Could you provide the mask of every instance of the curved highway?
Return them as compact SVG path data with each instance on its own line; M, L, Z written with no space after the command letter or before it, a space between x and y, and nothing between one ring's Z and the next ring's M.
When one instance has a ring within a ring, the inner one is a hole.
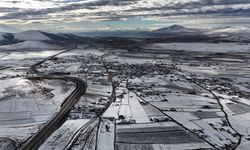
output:
M86 92L87 84L84 80L81 79L76 77L60 76L42 76L38 77L27 77L31 79L34 78L53 79L59 79L71 81L75 83L76 84L76 88L75 89L64 101L59 112L54 115L40 130L23 144L20 149L21 150L33 150L38 149L39 145L41 145L46 139L55 129L56 126L58 126L62 119L67 115L70 110L82 95ZM36 67L60 54L74 49L77 47L77 43L73 48L63 51L55 55L49 57L31 66L29 70L30 73L40 73L38 72L40 71L36 70Z

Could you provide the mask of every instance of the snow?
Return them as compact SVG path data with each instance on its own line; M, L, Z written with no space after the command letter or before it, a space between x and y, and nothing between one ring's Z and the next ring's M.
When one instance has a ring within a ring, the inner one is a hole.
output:
M250 89L245 87L246 86L238 85L240 84L235 84L233 85L239 88L239 90L246 92L249 92L250 94Z
M50 38L46 36L46 35L39 31L32 30L30 31L26 31L18 33L14 33L15 40L16 39L22 41L37 41L50 40Z
M203 143L190 143L186 144L166 144L168 145L160 144L153 144L153 150L186 150L201 149L212 149L212 148L209 144Z
M250 135L250 113L243 113L245 114L234 115L229 117L229 119L232 125L240 134L245 135Z
M217 92L213 91L213 93L217 96L222 98L222 101L221 101L223 104L223 101L228 100L231 102L233 102L229 99L235 98L241 103L245 104L246 105L250 105L250 101L247 99L243 98L239 98L239 97L235 95L231 96L225 94L221 94Z
M237 150L249 150L250 144L250 142L249 137L250 139L249 135L248 137L243 138L240 145L237 147Z
M193 88L189 83L182 81L173 81L173 83L180 87L181 87L192 90Z
M77 73L81 65L81 63L71 63L73 64L69 64L69 67L64 71L66 72L70 72Z
M208 124L212 122L215 127L217 123L215 122L220 122L220 118L206 119L200 120L191 114L186 112L166 112L166 111L164 112L173 118L187 128L188 128L191 130L203 130L204 135L208 136L205 138L217 146L221 147L225 145L230 143L229 139L230 139L235 142L237 139L228 134L224 131L216 130ZM230 130L230 128L223 127ZM234 133L233 130L232 133ZM225 135L226 133L226 137ZM222 139L224 140L221 140Z
M89 84L89 81L88 83L88 87L86 91L86 94L94 95L105 96L110 96L112 91L112 86L108 85L108 86L101 85L97 85Z
M214 29L211 31L209 32L212 33L250 33L250 28L245 27L241 26L235 26L237 27L232 27L220 28Z
M13 64L18 63L25 61L29 61L26 63L30 64L28 63L33 63L33 61L31 60L27 60L30 59L36 59L41 60L39 59L44 58L55 54L59 52L57 51L41 51L37 52L31 51L18 51L20 52L16 51L11 51L11 53L8 53L2 57L0 61L3 63L3 62L7 63L6 62ZM9 50L8 52L10 52ZM21 61L18 61L19 60Z
M42 82L34 83L29 80L20 78L14 78L12 79L0 80L1 88L0 94L2 99L0 102L0 128L5 130L0 130L0 135L11 135L19 137L21 139L25 139L37 128L36 126L46 122L50 117L60 109L60 105L62 102L74 89L73 83L70 84L60 80L45 80ZM50 92L54 94L54 97L50 98L46 97L45 95L41 95L39 87L45 87L49 89L55 89ZM22 131L25 130L22 126L30 126L28 131ZM5 98L4 95L10 95L10 98ZM31 91L37 91L31 95ZM15 129L12 127L15 126Z
M213 75L218 75L218 72L216 71L217 70L210 67L203 67L205 66L199 67L200 66L196 67L190 66L178 65L178 67L180 67L182 71L184 71L194 73L206 74Z
M228 133L226 130L230 131L231 133L235 133L232 128L231 128L228 126L224 126L222 127L220 123L221 123L221 118L210 118L212 119L208 119L198 120L192 121L204 129L206 133L212 140L217 141L218 145L219 143L223 145L225 143L230 142L229 140L236 142L238 141L238 139L237 137L233 137L233 135ZM223 128L225 130L214 130L214 128L208 124L213 124L214 127L218 129L222 129ZM224 140L219 140L222 139Z
M159 101L155 101L151 102L151 103L157 107L165 110L173 108L185 109L200 109L204 106L210 106L214 108L216 108L219 106L209 103L210 102L216 102L216 100L200 96L187 94L172 93L165 96L163 96L163 98L168 100L167 102ZM149 99L150 102L152 99ZM147 101L147 98L146 99Z
M62 48L57 45L54 45L50 44L40 41L25 41L23 42L22 42L15 44L0 46L0 50L42 50L51 49L51 50L55 49L59 49Z
M139 97L137 97L137 95L135 93L129 92L128 97L129 95L129 103L130 101L129 105L131 110L132 116L133 114L133 119L137 120L136 121L136 123L144 123L149 122L149 119L146 113L143 108L139 102Z
M112 102L109 108L104 112L103 117L106 118L104 117L109 118L115 117L114 118L118 119L119 115L118 117L118 112L120 105L119 107L120 104L116 102Z
M250 45L248 44L230 43L221 43L215 44L217 43L155 43L148 47L156 50L162 50L181 51L185 51L204 52L220 52L224 53L231 52L250 52Z
M97 150L114 150L114 146L115 130L115 124L112 122L108 120L102 120L102 122L101 122L98 134L97 143ZM106 126L109 127L109 131L106 130Z
M38 125L33 126L35 125L28 126L30 125L27 125L23 126L19 126L19 128L16 126L1 126L0 129L0 137L7 137L14 140L18 139L19 140L23 141L25 140L33 134L37 132L38 130Z
M235 26L237 27L229 27L213 29L205 33L210 36L218 36L220 37L232 39L238 41L245 40L249 40L250 38L249 39L250 32L250 28L239 26Z
M54 96L51 101L53 102L51 103L54 103L58 105L59 103L59 105L64 101L66 97L70 95L73 91L75 87L74 87L72 82L67 83L60 80L45 80L45 82L41 82L40 84L44 87L48 88L49 89L55 89L50 92L52 92Z
M139 78L137 77L133 79L129 79L128 82L133 84L142 85L142 83L145 87L146 85L151 86L153 84L158 84L162 86L169 85L169 82L163 79L160 79L163 77L159 76L156 76L152 77L141 77Z
M172 122L155 122L153 123L149 123L133 124L126 124L118 125L116 126L117 130L124 129L130 130L128 129L132 128L143 128L147 127L149 128L156 127L154 128L161 127L174 127L178 126L176 123Z
M242 42L240 41L245 41L250 39L249 37L250 33L250 28L246 27L239 26L233 27L227 27L208 29L202 29L186 28L178 25L174 25L169 27L163 28L161 28L152 32L153 33L161 35L174 37L185 36L202 36L212 38L219 38L227 40L237 41Z
M68 120L57 130L45 141L39 149L40 150L61 150L65 148L70 142L70 141L74 136L77 131L89 121L89 119L80 119L76 120Z
M173 25L169 27L163 28L153 31L153 33L162 34L166 35L167 36L176 36L191 35L189 36L200 35L202 32L201 31L197 29L187 28L177 25Z
M151 62L154 61L146 58L138 58L126 57L111 55L105 58L110 61L117 61L121 63L136 64L142 64Z
M137 122L135 123L145 123L150 122L146 112L145 111L141 105L139 101L139 98L135 93L131 92L127 92L129 93L125 93L121 99L119 98L118 97L115 103L114 101L111 105L103 115L103 117L113 117L117 119L121 115L125 117L125 120L133 119Z

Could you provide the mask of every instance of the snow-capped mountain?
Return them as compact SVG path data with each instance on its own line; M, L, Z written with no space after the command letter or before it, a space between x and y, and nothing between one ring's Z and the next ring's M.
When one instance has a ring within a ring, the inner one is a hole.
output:
M241 33L245 34L249 34L250 32L250 28L245 27L241 27L240 26L236 27L229 27L215 28L210 31L213 33L225 33L240 34L238 33L243 34Z
M173 25L168 27L158 29L152 32L157 33L170 33L185 32L196 32L197 30L198 29L193 29L182 27L184 26L177 25Z
M202 33L202 31L198 29L188 28L182 27L184 26L176 25L171 25L173 26L157 29L159 30L155 30L151 33L156 34L158 34L168 36L194 36L201 35Z
M42 41L51 40L51 38L50 38L43 33L43 32L35 30L29 30L31 31L26 31L18 33L15 33L13 34L15 39L19 41Z
M189 38L189 39L193 38L203 40L208 42L211 41L219 41L238 42L245 42L250 41L250 28L242 27L228 27L209 29L200 29L186 28L178 25L174 25L169 27L159 29L151 32L153 33L152 35L161 37L166 38L181 38L185 39Z
M217 28L209 30L206 33L206 35L210 37L218 37L225 40L236 41L250 41L250 28L244 27L225 27L221 28Z
M69 34L64 34L58 33L60 34L54 34L41 31L37 30L29 30L31 31L26 31L18 33L14 33L13 36L15 40L22 41L61 41L70 40L75 38L75 35Z
M149 31L115 31L109 32L105 31L99 32L91 32L79 34L61 34L63 33L56 34L35 30L26 31L18 33L0 33L0 44L3 45L9 44L13 44L26 41L47 41L51 42L58 43L62 41L68 41L83 40L87 37L93 38L91 37L102 37L100 38L109 37L142 38L147 38L160 39L171 42L171 41L178 42L250 42L250 28L242 27L229 27L209 29L202 29L186 28L182 26L176 25L172 26L158 29L159 30Z
M19 42L28 41L44 41L57 42L71 40L73 40L78 37L77 36L70 34L54 34L40 31L36 30L29 30L31 31L27 31L16 33L0 33L0 44L14 44Z

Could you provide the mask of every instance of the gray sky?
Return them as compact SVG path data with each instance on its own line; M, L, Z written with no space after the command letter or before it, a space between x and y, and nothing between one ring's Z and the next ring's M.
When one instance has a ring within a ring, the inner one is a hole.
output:
M230 26L250 26L250 0L0 0L0 28L7 25L22 30L28 30L33 29L55 31L61 32L64 31L68 32L98 30L131 29L154 29L171 25L173 24L177 24L189 27L209 28L213 27Z

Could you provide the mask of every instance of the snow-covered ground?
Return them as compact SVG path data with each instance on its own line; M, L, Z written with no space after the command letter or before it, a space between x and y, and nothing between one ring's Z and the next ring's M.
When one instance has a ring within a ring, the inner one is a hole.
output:
M204 134L206 139L211 142L217 147L222 147L226 144L230 144L233 140L233 142L237 142L238 139L232 136L232 134L228 134L227 131L227 130L231 132L232 133L234 133L234 131L228 127L223 127L221 124L221 118L217 118L205 119L200 120L200 119L190 113L186 112L166 112L168 111L164 112L173 118L187 128L191 130L198 131L202 131L201 135ZM217 130L213 129L218 125L217 129ZM218 130L219 129L221 129L224 128L223 130ZM211 125L212 123L212 127Z
M231 52L250 52L250 46L249 44L231 43L217 43L219 44L213 43L155 43L148 47L156 50L161 50L180 51L188 51L193 52L191 51L204 52L220 52L224 53Z
M163 99L169 100L166 102L159 101L151 102L151 103L159 108L160 108L164 110L168 110L172 108L181 109L201 109L205 106L216 109L218 108L218 105L212 104L217 102L216 101L216 100L200 96L193 95L187 94L172 93L165 96L163 96ZM149 101L152 101L152 99L150 99L148 100L147 98L145 99Z
M59 80L47 80L36 82L35 83L29 80L20 78L14 78L12 79L4 80L0 80L1 85L0 92L0 113L0 128L6 129L0 131L0 137L5 137L5 135L26 139L28 135L32 134L36 130L37 126L45 122L60 109L60 105L63 101L74 89L74 84ZM23 131L24 127L22 126L29 126L28 130Z
M150 62L152 62L154 61L146 58L139 58L125 57L113 55L110 56L105 58L111 61L117 61L121 63L136 64L142 64Z
M192 73L206 74L211 75L218 75L217 69L210 67L203 67L205 66L200 67L194 66L196 67L192 66L179 65L178 68L179 66L181 70Z
M13 51L9 52L8 50L8 52L6 51L0 52L1 59L0 61L4 61L6 62L13 63L12 61L18 60L22 60L23 61L28 59L32 59L28 61L30 61L31 64L33 59L37 59L40 58L40 59L48 57L56 54L57 53L59 52L57 51L49 51L45 50L47 51L38 51L40 52L32 51Z
M237 148L237 150L249 150L250 144L250 139L249 141L250 137L248 136L243 138L241 143Z
M135 149L139 149L138 150L142 149L159 150L167 148L172 149L190 149L194 148L194 147L198 149L201 148L212 148L208 144L200 140L197 140L197 137L194 136L173 122L158 122L160 123L127 124L117 125L116 128L116 148L120 150ZM175 139L176 137L176 140L172 140Z
M249 106L250 104L249 100L244 99L242 98L238 98L239 104L232 101L230 100L234 97L235 98L238 96L229 96L225 94L220 94L216 92L214 92L216 95L221 97L220 101L224 107L224 109L228 115L229 120L233 128L242 135L242 141L238 148L236 149L241 150L247 150L250 144L249 136L250 134L250 110ZM234 105L235 107L237 111L234 110Z
M23 51L40 50L54 50L61 49L63 48L57 45L51 44L50 44L40 41L25 41L23 42L22 42L15 44L0 46L0 50L5 51L3 50L8 51L12 50L14 51L18 51L22 50Z
M50 40L50 38L40 31L32 30L28 31L26 31L18 33L14 33L14 38L21 41L39 41Z
M153 150L187 150L191 149L189 150L194 149L211 149L211 146L207 144L201 143L190 143L186 144L169 144L165 145L161 144L153 144Z
M117 119L121 116L125 117L125 120L129 121L130 120L135 120L136 123L145 123L150 122L148 117L145 111L141 105L139 101L139 98L135 93L131 92L127 92L129 93L125 93L122 98L116 100L116 102L113 102L109 108L104 114L103 116L108 118L113 117Z
M1 126L0 129L0 137L4 137L9 138L14 141L17 142L21 142L19 143L23 142L29 137L36 133L39 129L39 125L33 124L29 125L27 124L23 126Z
M115 124L112 122L108 120L103 119L101 122L98 133L97 144L97 150L114 150L115 130Z
M112 87L113 86L107 85L109 86L101 85L95 85L90 83L86 91L86 94L96 95L109 96L111 95Z
M85 125L89 120L90 119L79 119L77 120L68 120L55 132L43 143L41 147L39 147L39 150L61 150L66 148L71 141L71 140L79 129Z

